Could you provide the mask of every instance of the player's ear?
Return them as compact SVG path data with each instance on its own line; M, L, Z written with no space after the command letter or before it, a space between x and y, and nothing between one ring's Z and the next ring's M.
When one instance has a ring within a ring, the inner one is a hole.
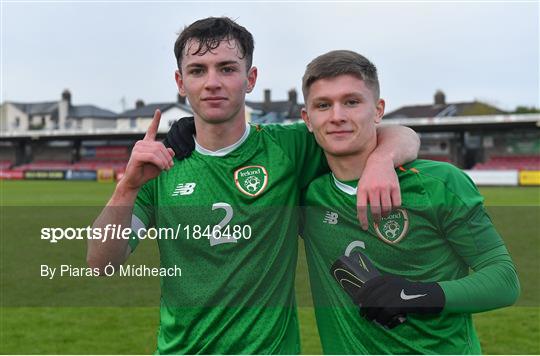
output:
M246 88L247 93L250 93L253 89L255 87L257 76L257 68L255 67L251 67L248 72L247 77L247 90Z
M309 132L313 132L313 130L311 126L311 124L307 111L305 108L302 108L301 112L301 116L303 120L306 124L307 128L308 128Z
M185 96L187 95L184 87L184 83L182 73L178 70L176 70L175 73L175 82L176 82L179 93L181 96Z
M377 103L376 104L376 116L375 121L377 124L381 122L385 111L385 103L384 99L378 99Z

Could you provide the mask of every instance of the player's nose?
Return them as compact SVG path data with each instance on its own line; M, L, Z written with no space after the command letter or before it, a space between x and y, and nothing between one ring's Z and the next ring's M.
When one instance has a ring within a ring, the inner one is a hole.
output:
M330 121L334 124L341 124L345 122L346 120L346 114L344 108L340 105L333 105L332 108L330 117Z
M221 81L219 75L216 70L209 70L207 75L206 78L205 85L205 89L213 91L217 89L221 88Z

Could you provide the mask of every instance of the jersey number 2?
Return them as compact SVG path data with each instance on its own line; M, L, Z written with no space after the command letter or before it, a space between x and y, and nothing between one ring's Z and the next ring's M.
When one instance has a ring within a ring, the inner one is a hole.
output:
M210 245L213 246L224 243L235 243L238 241L229 235L227 236L221 234L221 230L232 220L233 216L233 210L232 205L222 202L212 204L212 210L221 209L225 209L225 217L213 228L212 232L212 236L210 239Z

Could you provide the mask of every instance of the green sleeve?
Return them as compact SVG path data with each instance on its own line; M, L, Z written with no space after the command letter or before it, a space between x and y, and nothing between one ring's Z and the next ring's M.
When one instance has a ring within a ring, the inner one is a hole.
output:
M495 228L483 205L483 198L474 184L466 174L452 166L445 178L442 201L438 205L439 224L445 237L455 251L474 272L466 277L455 280L439 282L445 294L445 312L473 313L485 311L510 305L515 302L519 294L519 282L515 268L502 239Z
M304 123L296 123L285 125L265 125L263 126L271 135L285 152L291 159L296 169L296 177L301 189L305 189L311 181L320 175L329 171L329 168L324 153L317 143L312 133L310 133Z
M435 193L431 193L432 202L437 209L436 214L441 232L457 253L472 267L472 262L469 258L505 244L495 228L483 204L483 198L475 185L465 173L453 166L447 165L442 187L439 186Z
M154 179L141 186L134 205L132 216L132 230L131 237L129 241L129 245L132 252L135 250L139 243L139 239L135 230L143 225L146 229L151 226L155 225L154 212L155 203L154 202L153 188L156 180Z
M474 272L466 277L451 281L438 282L444 292L446 301L445 303L444 312L451 313L474 313L486 311L507 306L514 304L518 297L520 292L520 286L515 267L509 254L505 246L499 246L490 251L482 253L473 259L479 262L471 266Z

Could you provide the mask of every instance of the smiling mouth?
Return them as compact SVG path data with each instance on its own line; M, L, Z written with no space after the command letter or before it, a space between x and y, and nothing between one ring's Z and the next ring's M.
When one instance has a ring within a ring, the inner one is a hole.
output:
M333 132L329 132L326 134L333 135L338 135L349 134L353 132L351 131L331 131Z

